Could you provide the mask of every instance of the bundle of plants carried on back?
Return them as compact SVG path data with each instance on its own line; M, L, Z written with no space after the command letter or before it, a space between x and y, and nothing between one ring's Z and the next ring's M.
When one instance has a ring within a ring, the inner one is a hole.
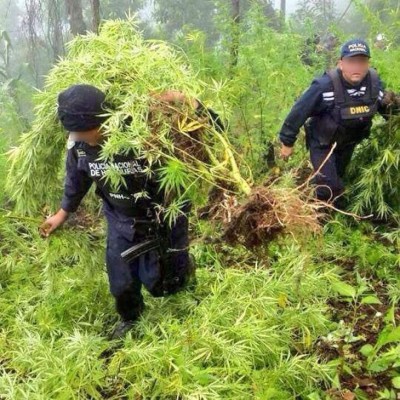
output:
M103 127L108 138L103 145L102 159L110 162L115 154L131 151L148 163L148 174L156 174L166 194L165 202L159 205L163 217L172 222L187 199L195 205L204 205L210 188L219 188L220 194L217 210L211 215L225 223L227 241L242 243L250 247L264 243L280 233L318 229L318 204L309 201L309 189L304 187L287 189L274 184L253 188L251 172L232 147L226 134L211 123L207 108L201 113L195 110L191 100L173 104L160 101L160 94L172 89L184 93L187 99L201 99L206 93L217 101L211 106L219 111L222 118L229 117L229 109L220 100L220 93L214 93L214 87L196 79L196 73L190 68L184 54L162 41L144 40L132 20L105 22L100 33L77 37L70 43L67 57L59 62L48 75L44 90L36 95L36 118L30 131L22 136L18 147L12 151L10 171L8 179L8 191L17 212L36 213L45 207L56 208L61 195L66 149L66 135L56 118L58 94L71 85L81 83L94 85L106 93L109 117ZM121 175L110 167L104 176L114 184L123 184Z

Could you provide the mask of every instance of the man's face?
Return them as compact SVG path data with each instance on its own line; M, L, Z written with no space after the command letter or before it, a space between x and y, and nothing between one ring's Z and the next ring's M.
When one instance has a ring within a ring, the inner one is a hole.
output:
M78 141L86 143L91 146L95 146L100 144L103 142L104 138L100 128L96 128L94 129L82 132L69 132L69 136L71 140L76 141Z
M349 83L356 84L360 83L366 76L368 72L369 66L369 58L365 56L361 55L356 55L358 56L346 57L342 58L339 63L339 66L343 74L343 76Z

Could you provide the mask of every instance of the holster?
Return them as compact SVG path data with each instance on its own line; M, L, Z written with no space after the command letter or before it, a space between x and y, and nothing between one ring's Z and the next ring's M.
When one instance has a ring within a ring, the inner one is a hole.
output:
M126 263L130 263L141 256L151 251L156 250L159 254L161 262L165 261L168 255L169 244L167 227L160 223L154 219L134 219L132 227L143 239L141 242L129 248L121 253L121 256Z
M315 133L313 136L318 140L321 146L327 146L333 143L338 135L340 129L338 124L335 120L333 116L327 113L313 119L310 127L312 131L311 134Z

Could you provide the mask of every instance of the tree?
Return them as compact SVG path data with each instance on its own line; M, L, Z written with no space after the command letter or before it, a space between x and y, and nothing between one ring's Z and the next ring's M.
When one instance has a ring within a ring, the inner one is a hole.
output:
M49 0L48 5L48 29L47 27L48 35L48 40L53 52L53 59L57 59L59 56L64 54L64 45L63 24L63 20L62 9L60 0Z
M156 22L160 24L163 34L166 38L173 39L181 32L183 27L188 26L192 28L207 32L209 38L209 42L218 38L218 36L214 18L217 12L217 8L214 0L205 0L201 2L193 0L155 0L154 3L153 17Z
M238 62L240 42L241 26L241 22L245 16L251 9L255 9L263 17L265 25L273 28L278 29L280 25L278 16L271 3L269 0L255 0L251 1L247 0L231 0L231 32L230 55L231 67L234 67Z
M100 0L90 0L92 15L92 28L93 32L98 33L100 22Z
M9 35L8 32L4 30L0 32L0 56L3 65L0 68L0 74L2 78L4 78L8 79L9 77L10 55L10 51L12 48L12 43Z
M281 0L280 7L280 11L282 20L285 21L286 17L286 0Z
M137 13L145 4L149 9L151 1L149 0L101 0L101 15L103 19L111 19L120 18L124 19L128 13Z
M305 21L309 21L312 27L315 29L316 33L322 34L327 33L327 30L331 24L335 21L337 14L334 0L301 0L298 4L297 8L293 15L293 20L298 29L302 30L305 25Z
M239 53L240 31L240 0L231 0L232 16L232 32L231 51L230 49L231 57L231 68L237 65Z
M70 25L70 31L74 36L80 34L85 34L87 29L83 16L82 1L80 0L66 0L66 8L68 16L68 20Z

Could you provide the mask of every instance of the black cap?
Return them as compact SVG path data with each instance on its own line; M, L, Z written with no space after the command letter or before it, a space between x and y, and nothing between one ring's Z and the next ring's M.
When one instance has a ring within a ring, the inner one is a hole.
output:
M368 45L365 40L359 39L353 39L348 41L344 44L343 45L341 49L341 58L351 57L353 56L362 55L367 57L370 58L370 49Z
M88 131L99 127L107 118L105 115L105 101L106 95L100 90L94 86L83 84L78 84L70 87L58 95L58 116L65 129L69 131L78 132Z

